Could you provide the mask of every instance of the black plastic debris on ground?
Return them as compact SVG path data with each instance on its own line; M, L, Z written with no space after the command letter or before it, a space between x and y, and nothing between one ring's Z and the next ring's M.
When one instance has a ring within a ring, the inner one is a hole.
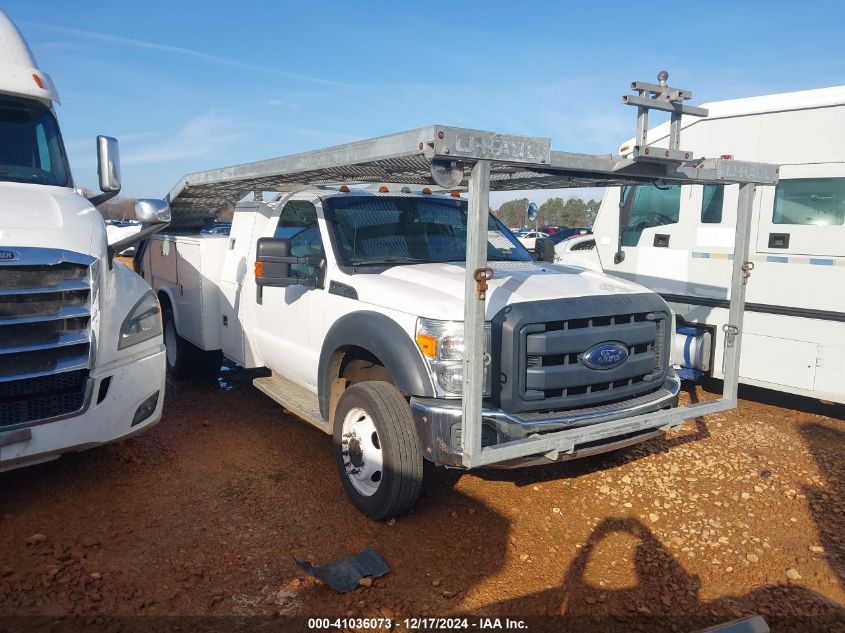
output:
M365 577L371 577L375 578L383 576L391 570L376 551L371 548L367 548L360 552L335 563L315 567L308 561L295 561L299 568L308 574L317 578L338 592L345 593L355 590L359 585L360 580Z

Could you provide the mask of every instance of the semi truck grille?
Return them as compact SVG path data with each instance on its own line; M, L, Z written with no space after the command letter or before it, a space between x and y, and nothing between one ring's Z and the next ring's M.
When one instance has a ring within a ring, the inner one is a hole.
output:
M91 352L91 314L94 259L84 255L51 249L15 248L16 261L0 264L0 428L35 422L72 413L81 409L85 403Z
M0 431L5 428L65 415L81 410L84 405L87 388L87 370L80 370L47 376L0 383Z
M518 412L563 410L603 404L638 396L661 388L666 375L670 312L664 301L653 295L643 294L562 300L510 306L493 321L501 320L501 364L500 406L507 411ZM627 350L627 357L617 365L603 369L588 366L582 355L593 348L609 342Z

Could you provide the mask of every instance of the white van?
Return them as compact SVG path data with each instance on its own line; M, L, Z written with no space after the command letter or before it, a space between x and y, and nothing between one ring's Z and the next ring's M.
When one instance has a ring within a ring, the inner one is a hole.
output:
M761 187L754 207L750 264L740 376L743 383L845 403L845 86L704 104L710 115L703 119L683 118L684 146L696 155L721 154L737 160L762 161L781 164L779 184ZM723 282L732 263L737 186L690 185L660 187L648 186L632 187L607 189L592 235L571 240L569 253L559 253L561 262L585 266L585 256L593 255L593 268L640 283L662 295L677 314L676 361L694 374L705 373L721 379L724 329L727 322L728 289ZM649 131L649 142L665 147L669 126L665 124ZM632 140L620 147L620 154L630 151Z

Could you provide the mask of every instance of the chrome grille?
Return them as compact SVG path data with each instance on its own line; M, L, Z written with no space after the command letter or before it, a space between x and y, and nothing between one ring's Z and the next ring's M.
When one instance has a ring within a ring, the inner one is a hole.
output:
M93 265L96 260L84 255L54 249L14 248L15 262L0 262L0 428L35 422L75 412L84 406L88 380L87 376L92 352L91 322L93 295Z

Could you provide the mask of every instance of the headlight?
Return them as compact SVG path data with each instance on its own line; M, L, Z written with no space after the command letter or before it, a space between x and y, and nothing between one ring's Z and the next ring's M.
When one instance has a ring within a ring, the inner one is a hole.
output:
M434 376L438 387L447 395L458 396L462 394L464 354L464 331L463 322L419 318L417 322L416 341ZM490 377L491 325L485 322L484 339L484 361L483 394L488 397L491 393Z
M118 349L121 350L161 335L162 331L161 314L159 303L156 297L152 292L147 292L133 308L122 324L119 338Z

